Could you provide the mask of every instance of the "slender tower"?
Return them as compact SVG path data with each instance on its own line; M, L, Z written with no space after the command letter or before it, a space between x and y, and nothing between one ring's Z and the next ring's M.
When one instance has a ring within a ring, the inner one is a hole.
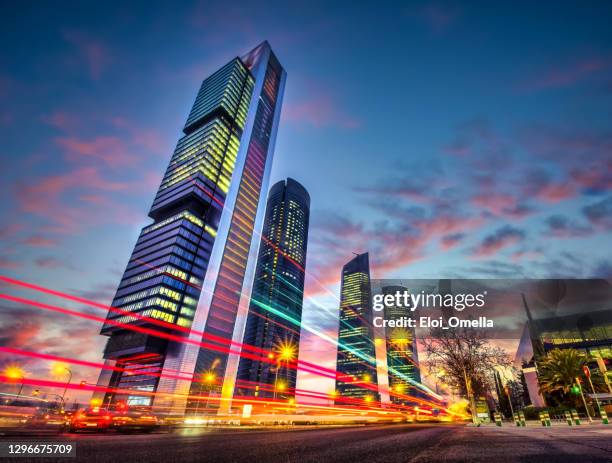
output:
M296 363L298 359L309 223L310 197L305 188L295 180L289 178L276 184L271 188L268 198L251 301L243 343L262 349L273 362L268 362L255 359L251 356L245 356L240 359L238 374L237 389L241 395L289 400L295 397L296 373Z
M188 398L202 389L203 381L208 385L209 400L229 406L234 383L238 352L231 340L241 335L243 326L236 326L237 316L247 312L259 241L252 236L261 229L265 199L261 193L267 189L286 76L285 72L266 41L245 55L233 59L203 82L149 213L154 222L142 230L113 301L113 307L110 311L101 333L109 337L104 353L107 365L113 367L102 371L98 385L111 388L102 398L108 405L121 400L131 404L152 405L155 410L172 414L184 414L185 410L198 405Z
M390 400L392 404L409 405L413 403L400 395L420 396L421 392L414 384L421 382L415 333L415 328L393 328L385 327L386 352L389 387L391 393ZM410 316L409 309L392 305L385 305L384 316L386 320L399 319L404 316ZM394 295L399 292L403 293L408 289L401 286L385 286L381 288L383 295Z
M372 320L372 302L368 252L356 256L343 267L342 272L338 345L337 357L336 402L340 404L354 404L361 405L381 401L378 389L376 358Z

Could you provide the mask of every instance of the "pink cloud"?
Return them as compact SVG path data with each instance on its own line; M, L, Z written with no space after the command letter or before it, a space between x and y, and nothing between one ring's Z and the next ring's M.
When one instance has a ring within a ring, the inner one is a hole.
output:
M11 270L15 270L21 267L22 263L20 262L11 260L4 257L0 257L0 268L3 269Z
M309 362L331 370L335 370L337 351L336 345L324 338L336 340L338 335L337 326L326 328L321 330L321 335L311 333L303 330L300 342L299 362ZM323 394L328 394L335 389L335 379L322 376L318 374L299 369L298 372L298 388L305 391L317 392ZM327 403L326 399L320 399L298 394L298 402L305 403Z
M447 213L434 214L427 218L414 220L412 224L419 230L421 234L431 237L471 230L475 229L483 223L483 219L478 217L471 217L455 215ZM408 219L409 221L414 219Z
M312 88L306 95L302 95L298 100L293 101L288 97L283 105L282 116L283 120L289 123L296 124L306 124L318 128L334 126L346 129L354 129L360 127L361 123L357 118L343 110L337 101L327 92L318 88Z
M75 130L79 126L80 118L75 115L68 113L64 111L56 111L48 115L42 117L42 121L47 124L63 131Z
M127 131L131 137L131 143L141 146L153 153L160 154L164 156L168 156L169 143L157 132L150 129L143 128L124 118L120 117L112 118L112 123L115 127L123 129Z
M369 251L373 278L382 278L393 272L422 259L427 255L428 246L441 238L475 229L484 222L482 218L457 216L444 212L425 217L417 217L410 211L404 211L399 208L378 209L387 216L388 222L376 224L372 227L366 227L362 224L340 216L332 215L316 226L312 233L315 237L311 246L314 256L325 256L308 263L308 272L315 277L314 282L306 287L306 295L311 296L322 293L331 286L339 283L342 266L350 260L353 252L358 253ZM454 245L459 243L462 237L456 237ZM449 246L445 250L453 246L447 238Z
M30 237L23 240L22 243L33 247L53 247L57 245L59 241L38 235L34 235Z
M552 184L545 185L537 192L536 196L540 199L549 202L554 203L559 202L563 200L575 197L578 194L574 186L568 183L550 183Z
M54 139L58 145L66 150L66 155L69 160L76 163L81 163L87 159L94 160L98 160L111 167L119 167L129 165L133 165L138 159L130 154L128 149L122 139L111 136L98 136L91 139L84 139L68 137L58 137Z
M42 268L49 269L55 269L67 266L66 265L65 262L61 260L54 257L47 256L45 257L40 257L35 260L36 265Z
M596 73L610 66L610 60L596 57L578 60L566 66L560 66L547 70L542 75L534 77L520 86L526 90L543 90L567 87L574 85L586 79Z
M99 357L104 341L101 336L96 335L100 328L97 323L60 315L47 313L34 308L22 305L16 305L5 309L6 316L0 320L0 345L12 348L35 352L43 352L47 354L71 358L78 352L78 359L99 362ZM10 363L19 363L28 372L28 376L43 379L53 379L50 370L51 361L35 359L30 357L3 353L0 356L0 367ZM90 382L95 382L99 373L99 369L77 365L71 365L73 377ZM67 393L67 401L71 402L76 399L86 402L89 398L90 393L85 394L69 389ZM44 392L62 394L63 389L56 390L51 389ZM24 393L29 388L25 386Z
M485 209L494 214L499 215L503 214L507 210L516 207L517 202L517 198L511 195L502 193L483 193L472 197L472 203L476 206Z
M465 237L465 234L461 233L456 233L452 234L443 236L440 240L440 245L443 251L447 251L458 246Z
M602 162L599 166L595 165L596 163L588 168L578 167L572 170L570 174L572 183L576 184L577 187L582 189L600 191L607 191L612 190L612 159Z
M130 185L123 183L108 181L101 176L98 170L92 167L83 167L69 171L64 174L53 175L45 177L32 184L18 185L15 195L18 206L21 212L31 214L45 219L51 224L43 229L49 232L73 233L92 221L99 222L100 217L99 211L81 207L74 200L73 195L64 198L64 194L82 191L99 190L109 192L115 192L126 190ZM116 217L114 213L108 217Z
M65 40L76 48L81 59L85 62L91 78L95 80L99 79L104 71L112 61L110 54L106 46L100 41L92 38L78 31L63 31L63 36Z
M515 262L523 260L533 260L542 257L543 254L542 251L532 251L520 250L515 252L511 254L511 259Z
M0 228L0 239L6 240L13 237L19 233L24 228L22 224L18 223L12 223L4 225Z

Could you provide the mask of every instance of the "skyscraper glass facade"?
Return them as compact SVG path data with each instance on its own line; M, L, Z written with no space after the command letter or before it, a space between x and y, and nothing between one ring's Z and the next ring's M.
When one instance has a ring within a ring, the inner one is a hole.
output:
M373 328L372 321L372 299L368 252L356 256L343 267L342 271L337 361L336 400L338 404L346 403L345 399L356 399L368 402L375 402L379 401L377 370Z
M415 328L391 328L387 326L385 330L385 337L388 379L390 394L390 401L395 404L408 405L412 403L408 398L401 396L420 396L420 391L414 386L414 382L419 383L421 382L415 333ZM410 315L410 309L393 305L385 305L383 317L387 320L397 320ZM401 286L382 286L382 295L394 295L399 292L404 293L408 289Z
M113 307L101 331L109 337L104 354L107 363L121 368L102 372L99 385L130 390L106 394L104 399L111 403L118 400L152 406L170 413L183 413L191 404L187 395L201 389L201 374L214 364L214 390L220 390L226 379L226 367L238 311L242 300L249 297L258 240L252 240L253 234L261 225L263 213L261 190L266 190L284 88L285 74L268 43L264 42L243 57L233 59L203 82L149 213L155 222L142 230L113 301Z
M290 178L275 184L271 189L268 198L251 301L243 342L269 352L271 362L245 357L240 359L237 380L237 390L241 395L271 398L290 398L295 396L296 372L295 365L299 354L300 326L302 312L310 207L310 197L304 187L296 181Z

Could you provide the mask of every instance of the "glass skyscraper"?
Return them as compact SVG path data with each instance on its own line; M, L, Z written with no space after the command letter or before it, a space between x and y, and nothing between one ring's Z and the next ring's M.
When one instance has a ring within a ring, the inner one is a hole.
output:
M266 398L289 399L295 397L296 373L296 362L298 358L304 286L310 207L310 197L305 188L295 180L290 178L275 184L269 192L250 306L243 343L268 351L271 362L245 357L240 358L237 380L237 389L241 395Z
M385 336L388 378L391 404L410 405L414 403L400 395L418 396L422 394L413 384L421 382L416 340L414 328L393 328L385 327ZM405 307L399 307L395 305L385 305L383 317L387 320L398 320L402 317L410 315L410 310ZM383 286L381 290L383 295L394 295L399 292L404 293L408 289L401 286Z
M203 81L149 213L154 222L142 230L112 303L120 312L111 308L101 333L109 337L104 353L105 363L115 368L103 370L98 384L112 389L119 388L122 393L107 392L103 399L108 404L121 400L131 404L152 405L156 410L180 414L198 403L187 398L201 391L204 374L213 403L229 406L234 386L238 350L230 343L242 334L242 326L236 326L237 315L247 311L259 241L252 236L261 229L265 199L261 193L267 189L286 76L285 72L266 41L245 55L235 58Z
M356 256L343 267L342 271L339 326L337 359L336 402L340 404L350 404L352 399L366 402L379 402L377 371L373 327L372 297L369 266L369 256L367 252Z

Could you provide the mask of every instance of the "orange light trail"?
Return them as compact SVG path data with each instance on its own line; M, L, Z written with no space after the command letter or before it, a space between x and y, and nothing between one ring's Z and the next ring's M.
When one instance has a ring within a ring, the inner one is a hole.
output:
M165 338L173 341L191 343L206 348L226 353L234 353L240 356L270 363L276 363L267 357L259 357L248 353L232 350L224 347L201 342L138 326L131 325L104 318L82 313L21 298L0 294L0 297L11 301L31 305L43 309L84 318L103 323L108 323L126 329ZM93 306L97 308L113 311L125 315L134 316L142 320L181 331L191 332L188 328L180 327L171 323L153 319L102 304L79 297L66 294L53 290L3 276L0 276L0 281L47 293L59 297ZM334 370L304 361L299 361L287 366L293 369L300 370L335 379L342 382L357 384L361 383L360 386L378 392L377 386L360 382L347 375L340 375ZM226 344L232 344L268 354L267 351L251 346L245 345L211 335L218 342ZM409 399L438 406L438 404L389 391L390 394ZM194 331L194 333L204 335L204 333Z

